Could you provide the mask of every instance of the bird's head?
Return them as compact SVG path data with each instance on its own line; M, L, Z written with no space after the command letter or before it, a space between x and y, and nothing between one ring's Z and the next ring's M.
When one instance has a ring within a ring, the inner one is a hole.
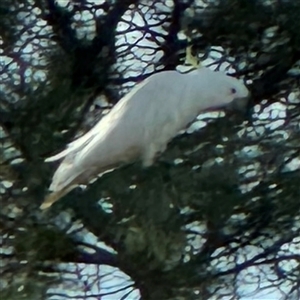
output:
M201 68L196 71L200 79L200 84L198 80L199 94L201 91L206 94L207 104L207 109L208 111L226 108L224 109L239 110L244 111L247 109L248 103L250 97L250 93L246 86L243 83L243 82L233 77L229 76L222 72L213 71L207 68Z
M235 78L228 76L227 77L227 87L225 93L227 99L223 99L226 100L226 104L223 106L227 109L232 110L236 110L244 112L247 108L250 97L250 93L246 86L240 81Z

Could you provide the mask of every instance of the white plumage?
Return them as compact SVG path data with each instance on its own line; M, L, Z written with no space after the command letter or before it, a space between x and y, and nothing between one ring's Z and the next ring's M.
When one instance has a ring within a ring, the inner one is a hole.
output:
M122 164L140 160L145 167L152 165L156 155L164 151L168 143L178 132L189 124L201 112L225 107L235 101L245 104L245 100L249 94L247 88L239 81L220 72L215 72L206 68L201 68L184 75L176 71L164 71L153 75L135 87L113 107L111 111L104 117L88 132L83 136L68 145L66 150L46 160L51 161L63 159L60 165L54 174L50 188L52 192L41 206L42 210L48 207L79 184L86 184L98 175Z

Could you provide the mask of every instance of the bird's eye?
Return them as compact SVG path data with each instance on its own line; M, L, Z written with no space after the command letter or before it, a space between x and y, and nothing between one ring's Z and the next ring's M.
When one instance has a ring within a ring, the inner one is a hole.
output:
M237 92L235 88L231 88L231 93L234 94Z

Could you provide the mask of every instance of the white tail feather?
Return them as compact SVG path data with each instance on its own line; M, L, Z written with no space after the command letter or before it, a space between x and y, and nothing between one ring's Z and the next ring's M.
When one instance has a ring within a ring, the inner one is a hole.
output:
M54 192L47 196L43 202L40 206L40 209L43 210L44 210L50 207L57 201L69 192L77 186L75 185L70 185L61 190Z

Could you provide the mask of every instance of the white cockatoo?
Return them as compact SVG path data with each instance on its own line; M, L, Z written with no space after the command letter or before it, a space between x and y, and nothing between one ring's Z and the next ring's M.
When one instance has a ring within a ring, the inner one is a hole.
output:
M242 82L225 74L203 67L188 73L183 74L176 71L163 71L155 74L138 84L112 108L110 112L105 116L87 133L68 145L67 149L45 161L63 160L55 172L49 189L53 192L45 200L40 208L45 209L78 185L85 185L100 174L126 163L141 160L144 167L152 165L157 154L165 150L168 142L181 130L194 120L201 112L218 109L237 102L238 106L245 106L249 94L248 90Z

